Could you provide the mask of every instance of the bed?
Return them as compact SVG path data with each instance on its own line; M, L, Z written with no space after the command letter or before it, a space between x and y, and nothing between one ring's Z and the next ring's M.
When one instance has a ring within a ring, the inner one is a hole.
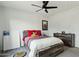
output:
M58 38L50 36L46 36L45 34L43 35L41 34L41 30L24 30L23 35L23 39L25 46L28 50L29 52L27 56L30 57L42 57L55 56L63 51L64 51L64 43L62 42L63 41Z

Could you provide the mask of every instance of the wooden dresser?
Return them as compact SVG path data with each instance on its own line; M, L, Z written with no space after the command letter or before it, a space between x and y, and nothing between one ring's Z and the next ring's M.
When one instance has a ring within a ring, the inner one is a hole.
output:
M60 38L64 43L64 45L72 47L75 47L75 34L71 33L63 33L65 34L59 33L54 33L54 37Z

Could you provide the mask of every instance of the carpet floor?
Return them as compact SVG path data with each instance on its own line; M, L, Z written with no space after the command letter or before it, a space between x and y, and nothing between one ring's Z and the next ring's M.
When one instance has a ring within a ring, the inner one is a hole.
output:
M65 46L64 48L64 52L60 53L62 54L57 55L57 57L79 57L79 48L74 48Z
M64 49L64 51L55 57L79 57L79 48L74 48L65 46ZM0 57L13 57L14 54L18 51L25 51L26 53L26 51L25 47L21 47L21 48L14 49L3 53L0 53Z
M2 52L0 52L0 57L13 57L14 56L16 52L18 52L22 51L27 52L27 49L24 47L20 47L22 48L18 48L6 51Z

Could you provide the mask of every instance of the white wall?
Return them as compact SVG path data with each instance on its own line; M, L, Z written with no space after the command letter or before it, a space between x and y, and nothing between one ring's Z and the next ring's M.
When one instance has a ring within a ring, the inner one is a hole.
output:
M7 31L7 25L6 27L7 21L5 18L4 8L1 6L0 7L0 50L2 50L2 42L3 32L6 28Z
M79 47L79 7L77 7L63 12L61 12L55 15L50 17L49 20L49 31L50 35L53 35L53 33L64 31L68 33L75 33L76 38L75 39L75 46L78 47Z
M35 14L28 12L15 9L9 8L3 8L5 10L1 10L2 9L1 7L0 12L0 14L1 16L2 15L2 13L4 17L1 18L2 17L0 16L0 18L0 19L5 19L4 20L0 20L1 23L0 22L0 26L2 26L0 32L2 32L2 28L4 28L5 31L5 29L10 31L11 39L9 42L10 42L10 47L11 49L15 48L20 47L19 32L21 34L23 30L33 29L37 29L41 30L42 28L42 23L41 25L42 21L41 20L45 19L46 16L44 17L40 15ZM49 33L46 31L48 34L53 35L53 33L58 32L65 31L69 33L75 33L76 35L76 40L75 41L76 47L79 47L79 42L78 44L79 40L79 32L78 34L79 30L79 27L78 29L79 25L79 8L73 8L73 9L62 12L59 13L52 16L48 19L49 21L49 27L48 25L49 29ZM2 36L1 35L3 34L0 34L1 37L0 38L1 40ZM1 45L1 41L0 40L0 45Z
M22 40L22 34L23 30L27 30L32 29L41 30L42 28L42 20L47 19L46 16L44 17L41 15L36 14L28 12L27 10L27 12L25 11L20 10L12 8L8 8L4 7L6 9L4 10L5 16L6 21L7 19L7 24L6 25L7 29L5 29L10 31L10 36L11 40L10 38L9 43L6 44L10 44L9 47L11 49L20 47L20 40L19 33L20 35ZM21 42L22 44L23 47L23 41Z
M2 8L0 6L0 51L2 47L2 33L3 29L2 31L3 26L2 22L3 24L3 22L2 18L3 20L2 15L2 9L1 11Z

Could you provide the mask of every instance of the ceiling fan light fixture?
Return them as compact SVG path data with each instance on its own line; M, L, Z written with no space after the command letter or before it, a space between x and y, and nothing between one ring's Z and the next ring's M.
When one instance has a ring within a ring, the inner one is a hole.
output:
M41 2L43 3L42 7L34 4L31 5L34 6L42 8L36 11L37 12L44 9L45 12L48 13L48 10L46 9L50 9L59 8L56 6L47 6L49 1L45 1Z

